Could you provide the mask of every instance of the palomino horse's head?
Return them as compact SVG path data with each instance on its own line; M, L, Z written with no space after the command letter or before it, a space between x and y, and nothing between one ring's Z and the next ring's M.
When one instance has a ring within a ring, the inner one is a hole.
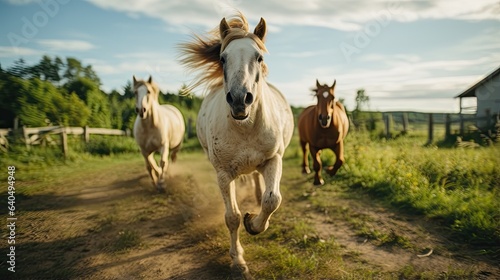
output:
M133 88L136 100L135 110L142 119L145 119L148 115L151 108L153 102L158 99L159 88L152 80L151 75L147 81L141 80L137 80L135 76L133 76Z
M336 84L336 79L330 88L327 84L321 85L316 79L316 88L315 90L318 101L316 108L316 111L318 115L318 120L322 128L326 128L330 126L333 116L334 111L335 103L334 89Z
M263 54L266 50L264 43L266 32L266 22L261 18L253 33L247 32L248 26L246 22L242 22L242 26L233 26L227 23L224 17L219 26L219 30L221 38L221 45L220 60L223 70L223 85L226 96L226 100L230 107L232 117L237 120L245 120L249 116L252 106L259 97L259 94L262 90L262 83L266 74L266 66L263 61Z

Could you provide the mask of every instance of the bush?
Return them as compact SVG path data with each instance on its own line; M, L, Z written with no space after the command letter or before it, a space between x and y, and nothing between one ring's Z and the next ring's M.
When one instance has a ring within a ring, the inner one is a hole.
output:
M84 150L85 152L96 155L108 155L128 153L135 153L139 152L139 148L137 144L134 139L129 137L109 136L91 136L90 142L86 144Z

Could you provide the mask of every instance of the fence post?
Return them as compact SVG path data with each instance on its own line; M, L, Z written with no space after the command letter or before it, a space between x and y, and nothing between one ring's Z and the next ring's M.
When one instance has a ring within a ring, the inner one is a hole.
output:
M460 136L463 136L464 135L465 127L463 114L460 114Z
M428 129L428 140L427 144L431 144L433 141L433 115L431 112L429 115L428 124L429 122Z
M193 120L190 116L188 119L187 130L187 137L189 140L192 136L192 126Z
M87 124L83 129L84 129L84 134L83 132L84 138L85 143L88 143L90 139L89 128Z
M30 141L29 136L26 130L26 126L24 124L22 127L23 140L24 139L27 150L30 150Z
M16 116L14 119L13 126L13 130L17 130L19 126L19 118Z
M385 130L386 138L388 139L392 138L391 132L392 114L389 113L384 116Z
M408 113L404 112L406 113L403 113L402 117L403 125L403 133L406 134L408 133L409 128L409 124Z
M449 139L449 138L451 135L451 116L450 114L446 114L445 123L445 139Z
M67 140L67 136L66 129L65 127L61 127L61 140L62 152L65 159L67 156L68 149Z

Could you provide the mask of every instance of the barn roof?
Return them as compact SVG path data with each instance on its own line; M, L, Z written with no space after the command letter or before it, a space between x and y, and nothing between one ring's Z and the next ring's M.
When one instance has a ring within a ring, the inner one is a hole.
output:
M486 82L490 80L499 75L500 75L500 67L498 68L487 76L463 92L455 97L455 98L468 97L473 97L477 96L475 94L476 87L477 88Z

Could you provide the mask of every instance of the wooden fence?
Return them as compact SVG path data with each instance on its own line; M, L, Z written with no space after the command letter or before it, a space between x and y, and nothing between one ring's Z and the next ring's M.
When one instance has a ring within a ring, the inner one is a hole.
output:
M8 141L7 136L11 133L12 129L0 129L0 150L4 152L6 152L8 147L9 142Z
M373 117L357 119L352 120L355 125L363 127L369 130L379 127L376 123L382 123L383 127L383 136L388 139L409 133L411 131L426 131L427 137L427 143L433 143L436 133L442 133L444 139L450 139L451 136L463 136L475 132L483 134L486 138L494 136L490 134L495 133L494 129L495 124L500 123L499 114L491 115L487 112L485 117L476 117L476 115L433 113L403 112L374 112ZM476 125L480 122L482 125L479 127Z
M26 147L28 150L32 145L49 144L58 145L57 141L51 136L59 135L61 148L64 155L66 158L68 151L68 144L67 135L82 135L85 142L89 143L91 134L102 135L131 136L130 130L125 131L117 129L93 128L87 126L83 127L50 126L48 127L35 127L33 128L23 127L17 130L7 129L0 129L0 142L2 150L6 151L8 147L8 141L7 136L9 135L20 136Z
M486 131L499 121L499 115L491 115L487 113L487 115L483 117L477 117L473 115L467 115L459 114L461 115L444 114L444 120L436 121L435 116L437 114L430 113L426 113L427 119L425 126L427 127L428 143L431 144L434 140L434 134L436 125L443 125L444 129L444 138L447 139L453 135L462 136L467 133L478 131L482 133L489 133ZM394 135L394 125L396 122L391 113L383 113L384 133L386 138L392 138ZM406 134L410 129L410 121L407 113L403 113L397 123L402 127L397 131ZM485 128L481 128L476 125L479 121L485 123ZM424 123L420 124L424 126Z

